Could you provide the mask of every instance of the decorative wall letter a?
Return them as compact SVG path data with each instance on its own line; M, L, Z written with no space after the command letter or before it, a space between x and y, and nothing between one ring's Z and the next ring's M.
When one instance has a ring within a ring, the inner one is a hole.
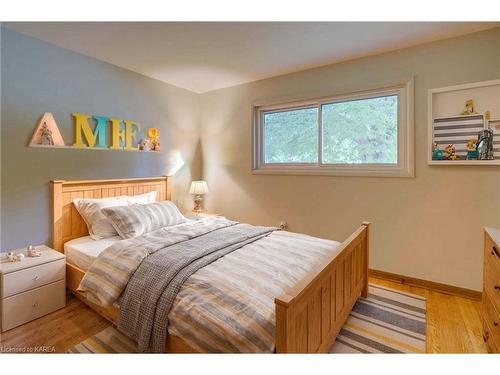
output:
M30 141L29 146L64 146L65 144L52 113L46 111L40 119Z

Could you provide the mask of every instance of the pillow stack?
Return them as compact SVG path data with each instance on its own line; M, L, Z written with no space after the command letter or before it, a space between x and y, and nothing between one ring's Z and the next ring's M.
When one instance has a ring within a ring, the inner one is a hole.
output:
M102 209L113 207L127 206L135 204L149 204L156 201L157 193L155 190L144 194L132 196L123 196L98 199L74 199L73 202L77 210L82 217L88 228L89 234L92 239L98 240L119 235L107 217L103 214Z

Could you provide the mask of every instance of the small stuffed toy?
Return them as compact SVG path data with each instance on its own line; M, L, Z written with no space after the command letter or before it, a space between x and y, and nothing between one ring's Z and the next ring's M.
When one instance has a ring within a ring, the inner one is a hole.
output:
M467 160L476 160L478 159L477 144L477 139L472 139L468 141L466 145L467 151Z
M468 151L475 151L477 147L477 141L476 139L472 139L468 141L466 146Z
M437 143L433 143L432 150L432 159L435 160L443 160L444 156L443 150L442 150L439 148Z
M448 144L450 145L447 145L444 151L445 155L445 159L450 160L455 160L457 159L455 146L452 144Z
M156 128L149 128L148 131L148 136L151 142L153 152L154 151L160 151L159 132L160 131Z
M149 128L147 133L148 137L144 140L142 141L140 145L140 149L146 151L160 151L159 132L160 131L156 128Z

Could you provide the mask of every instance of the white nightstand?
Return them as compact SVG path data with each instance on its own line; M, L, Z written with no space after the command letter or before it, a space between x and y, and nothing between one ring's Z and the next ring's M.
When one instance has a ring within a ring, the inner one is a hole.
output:
M4 253L0 264L0 311L1 315L0 326L1 333L64 307L66 302L65 283L66 264L64 255L46 246L35 247L43 253L40 257L27 257L26 251L13 251L17 254L21 252L26 256L21 262L8 262Z

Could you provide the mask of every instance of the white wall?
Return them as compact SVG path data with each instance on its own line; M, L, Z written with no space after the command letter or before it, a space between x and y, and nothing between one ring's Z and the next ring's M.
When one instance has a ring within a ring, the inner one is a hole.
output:
M209 185L208 208L237 220L276 226L281 220L288 221L290 230L343 241L364 219L373 222L372 250L370 260L371 268L479 290L482 284L482 226L500 226L500 166L428 166L426 158L427 146L427 89L432 88L500 78L500 27L493 30L376 56L310 70L201 94L200 113L202 132L203 174ZM324 96L355 91L408 79L415 76L415 116L416 178L390 178L251 175L251 104L273 98L294 99Z

